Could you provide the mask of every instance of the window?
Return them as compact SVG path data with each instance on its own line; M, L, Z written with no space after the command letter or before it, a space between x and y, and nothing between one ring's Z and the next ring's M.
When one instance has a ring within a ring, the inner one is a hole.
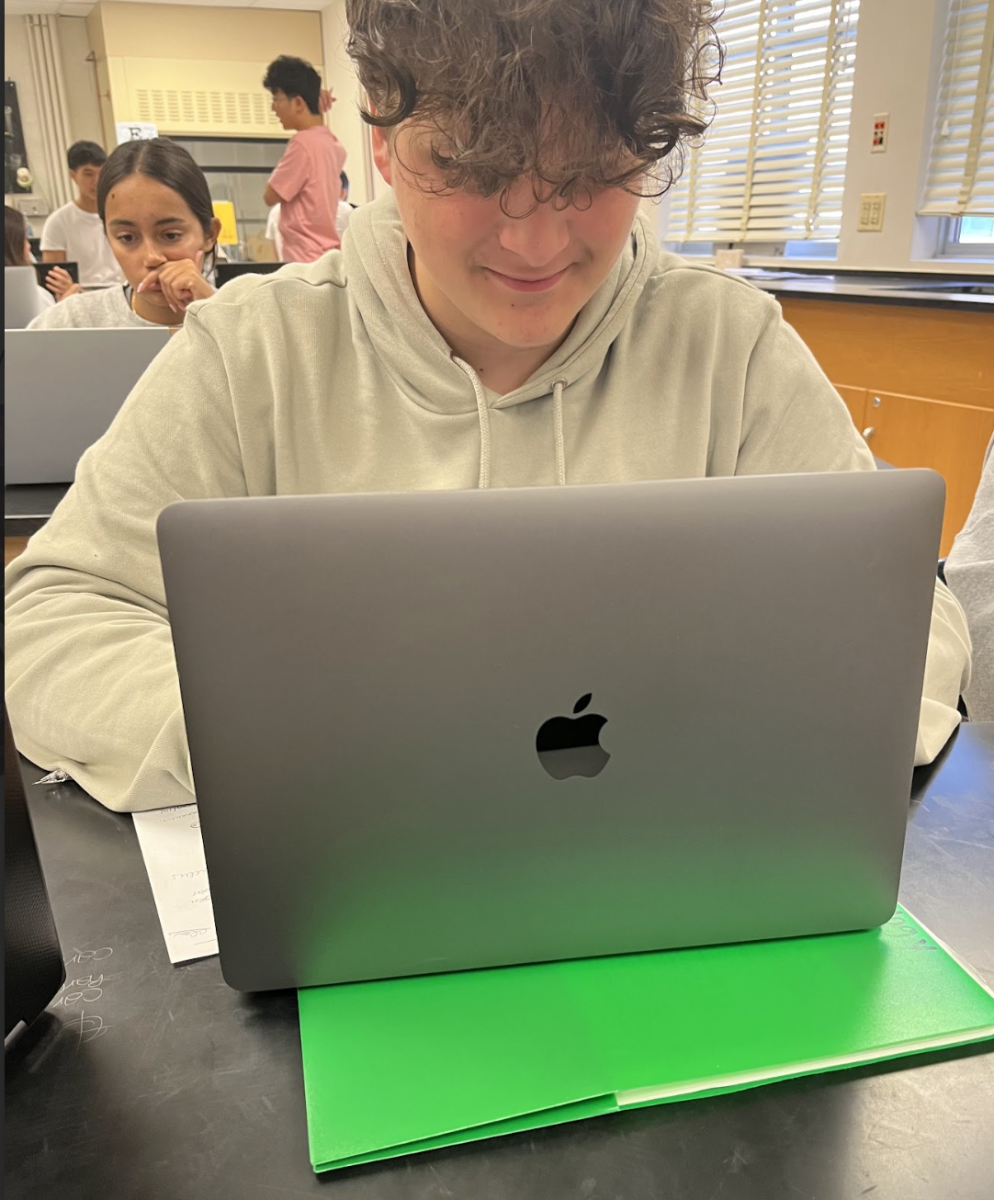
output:
M989 217L965 217L960 222L956 237L956 241L961 245L994 244L994 216Z
M990 242L994 200L994 0L951 0L924 193L919 212L921 216L940 216L957 220L947 234L946 249L952 252L965 245Z
M990 217L968 217L943 219L940 223L937 257L990 261L994 258L994 216Z
M850 120L859 0L728 0L717 28L726 52L721 85L714 88L715 118L700 147L690 150L683 177L673 190L667 238L675 242L782 242L811 239L829 243L839 235Z

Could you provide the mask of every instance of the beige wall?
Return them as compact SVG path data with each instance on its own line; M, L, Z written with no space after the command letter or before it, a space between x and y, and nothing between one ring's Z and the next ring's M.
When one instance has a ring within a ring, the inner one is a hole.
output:
M154 121L163 134L232 137L286 137L270 110L269 98L262 86L266 65L280 54L302 57L323 71L322 23L319 13L284 10L194 6L183 4L135 4L110 0L95 7L87 19L99 78L105 124L110 134L118 121Z
M937 79L940 67L948 6L946 0L877 0L860 8L852 113L838 263L848 267L891 269L949 269L947 265L925 261L933 252L938 220L917 218L916 210L930 144ZM877 192L886 194L884 230L872 233L856 231L860 193ZM871 153L872 122L876 113L890 114L886 153Z
M108 151L114 147L113 133L102 128L94 63L86 60L91 52L86 20L78 17L58 17L58 27L73 139L94 141L105 146Z
M92 67L85 59L90 51L85 19L75 17L50 17L57 25L73 140L88 139L104 144ZM23 16L4 16L5 77L16 82L29 166L33 174L35 193L47 199L51 192L51 182L47 176L40 137L41 119L32 75L27 33ZM40 231L41 223L34 219L35 231ZM30 201L22 207L30 207Z
M322 58L321 18L317 12L221 7L204 8L192 5L119 3L108 0L95 7L88 20L102 25L103 54L110 57L247 62L268 62L280 54L298 56L318 65Z
M337 98L331 113L330 124L333 131L345 147L348 155L345 168L350 180L350 202L361 205L374 198L375 193L371 188L370 168L374 170L369 153L368 129L359 115L359 104L362 91L346 49L347 27L345 16L345 0L334 0L320 12L323 37L323 58L326 82Z

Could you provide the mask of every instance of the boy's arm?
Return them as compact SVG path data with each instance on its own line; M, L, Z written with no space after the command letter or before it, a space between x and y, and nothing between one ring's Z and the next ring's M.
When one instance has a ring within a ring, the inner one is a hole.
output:
M951 589L960 601L966 613L973 643L974 659L973 678L963 692L971 720L994 721L994 438L992 438L980 481L968 519L957 537L946 561L945 575Z
M183 329L153 362L106 435L81 458L74 486L51 519L7 570L7 704L20 750L42 767L61 767L108 808L126 811L190 802L192 786L177 679L155 533L157 515L169 502L185 498L244 495L246 487L225 370L218 347L191 312Z
M748 373L742 435L737 474L760 474L790 471L875 470L874 458L855 427L844 404L799 336L783 319L777 305L758 340ZM959 724L958 699L970 679L970 639L964 614L948 587L936 580L915 761L916 766L932 761ZM776 406L768 403L771 396L779 397Z
M264 193L264 201L271 208L273 204L292 201L305 185L308 174L308 157L303 145L291 139L282 157L269 178Z

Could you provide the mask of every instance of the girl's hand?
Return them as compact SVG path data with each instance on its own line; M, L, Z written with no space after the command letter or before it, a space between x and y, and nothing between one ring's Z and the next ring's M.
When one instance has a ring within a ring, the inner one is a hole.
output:
M45 281L46 288L54 295L57 302L63 300L69 296L82 293L81 285L75 284L67 271L60 267L56 266L47 273Z
M319 94L319 112L323 114L329 112L336 99L330 89L322 89Z
M176 313L185 313L189 304L196 300L208 298L214 294L214 289L202 275L202 266L205 256L203 251L199 251L194 260L186 259L168 262L148 275L138 286L138 293L146 292L153 284L157 284L170 308Z

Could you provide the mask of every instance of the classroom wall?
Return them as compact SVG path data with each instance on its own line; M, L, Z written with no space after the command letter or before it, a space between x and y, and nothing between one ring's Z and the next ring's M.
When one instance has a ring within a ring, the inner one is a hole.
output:
M916 215L931 138L933 111L948 12L948 0L873 0L860 6L852 112L837 266L856 269L904 270L962 273L967 263L933 260L938 230L937 219L920 219ZM866 191L886 194L884 229L877 233L857 232L859 196ZM890 114L887 152L871 153L872 120L877 113ZM745 246L747 264L783 267L783 257L765 257ZM667 238L668 203L664 200L656 212L661 238ZM971 273L994 274L994 263L970 262ZM826 259L791 258L790 263L827 266Z
M320 11L325 79L336 98L330 117L331 128L344 146L348 155L345 167L350 183L350 202L357 204L367 203L376 194L370 172L374 170L369 150L368 129L360 117L358 109L362 90L346 50L347 30L345 15L345 0L334 0Z
M199 7L195 5L128 3L106 0L93 8L89 21L99 20L102 27L105 53L110 57L176 59L267 63L280 54L295 55L318 65L322 55L321 21L319 13L278 9L215 7Z
M916 215L931 138L933 113L948 10L947 0L878 0L860 7L855 80L838 264L847 267L883 269L949 269L948 265L931 263L938 226L936 218L920 219ZM884 230L873 233L856 231L860 193L877 192L886 194ZM874 115L889 113L888 147L885 153L871 153L871 138ZM982 268L994 272L994 263Z
M92 64L86 61L90 48L85 18L50 16L49 20L55 22L61 51L73 140L88 139L104 144ZM32 72L27 32L23 15L4 15L5 78L16 82L29 166L34 177L34 194L47 199L51 194L51 182L47 174L41 139L41 119ZM19 198L23 208L32 207L31 201Z

